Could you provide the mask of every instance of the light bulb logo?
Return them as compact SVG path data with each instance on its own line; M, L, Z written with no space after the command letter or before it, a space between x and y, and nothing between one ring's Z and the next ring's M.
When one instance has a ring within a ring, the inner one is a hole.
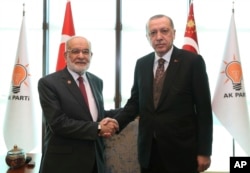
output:
M21 85L27 77L27 72L26 68L22 65L20 64L16 64L13 71L12 80L12 92L15 93L19 93L20 91L20 87Z
M233 87L237 91L241 89L242 74L242 70L241 65L238 61L233 61L228 64L227 63L226 69L225 71L228 78L232 81Z

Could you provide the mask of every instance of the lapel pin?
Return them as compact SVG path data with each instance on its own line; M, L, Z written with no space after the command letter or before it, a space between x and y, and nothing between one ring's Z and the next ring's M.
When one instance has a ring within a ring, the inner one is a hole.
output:
M179 62L179 60L175 59L174 58L174 62Z
M71 80L68 80L67 83L70 84L71 84Z

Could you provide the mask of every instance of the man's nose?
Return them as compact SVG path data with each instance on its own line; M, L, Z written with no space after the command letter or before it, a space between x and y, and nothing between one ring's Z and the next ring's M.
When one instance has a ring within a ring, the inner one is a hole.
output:
M157 32L156 37L157 40L162 39L162 33L161 32Z

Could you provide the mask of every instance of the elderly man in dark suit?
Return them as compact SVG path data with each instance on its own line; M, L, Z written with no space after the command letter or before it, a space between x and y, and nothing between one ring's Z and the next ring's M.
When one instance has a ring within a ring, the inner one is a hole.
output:
M134 75L134 82L131 91L131 96L121 112L115 117L121 130L139 114L138 151L139 162L141 169L141 173L195 173L205 171L210 165L210 158L212 150L212 114L209 84L204 60L201 55L195 54L178 48L173 45L173 41L175 37L175 31L172 19L164 15L157 15L150 18L146 26L147 37L151 45L155 51L137 60Z
M38 85L39 97L45 120L46 126L45 142L44 143L40 169L40 173L104 173L104 145L102 136L108 137L113 135L118 128L117 122L111 118L103 119L105 115L114 115L118 110L104 111L103 95L102 94L103 84L102 80L93 74L87 71L92 57L91 44L85 37L75 36L69 39L66 43L65 59L67 66L62 70L48 75L40 79ZM79 87L84 89L80 91Z

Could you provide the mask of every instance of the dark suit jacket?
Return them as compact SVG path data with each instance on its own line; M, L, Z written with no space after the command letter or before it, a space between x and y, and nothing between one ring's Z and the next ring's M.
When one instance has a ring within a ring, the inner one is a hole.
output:
M183 172L193 170L197 170L197 155L205 155L210 156L212 148L212 114L210 92L207 74L205 64L203 58L199 55L194 54L174 47L164 81L162 93L159 102L158 107L154 109L153 98L153 71L154 53L151 53L139 59L136 64L134 75L134 83L131 92L131 97L127 102L123 111L116 117L121 130L138 115L140 116L139 123L138 149L139 159L140 166L147 168L149 162L152 140L155 137L160 149L161 156L169 172Z
M90 173L96 160L99 172L100 173L104 173L104 146L102 138L98 136L98 123L93 121L89 110L75 81L66 68L64 70L51 74L39 80L38 87L41 105L45 119L46 127L46 131L41 163L40 169L40 173L51 173L55 172L62 173L78 173L82 172L86 173ZM102 92L103 86L102 80L96 76L88 72L86 72L87 77L92 90L93 95L95 99L98 111L98 121L100 121L105 115Z

